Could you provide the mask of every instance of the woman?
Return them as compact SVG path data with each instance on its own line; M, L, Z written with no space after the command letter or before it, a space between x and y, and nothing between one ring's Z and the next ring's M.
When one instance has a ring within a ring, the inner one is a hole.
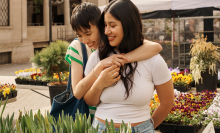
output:
M80 42L86 44L87 52L88 56L96 49L97 49L99 45L101 40L98 28L100 16L101 16L101 12L99 8L95 5L91 3L83 3L74 8L72 13L71 22L72 27L74 31L75 31L77 35L79 40L74 40L70 45L67 51L65 60L66 59L71 65L72 88L75 98L81 99L92 85L96 79L96 76L92 72L83 79L83 63L82 52ZM162 49L160 44L145 40L144 45L124 55L122 54L115 54L99 62L94 69L94 72L99 76L100 72L106 68L115 64L118 66L122 66L129 61L132 62L149 58L159 53ZM90 107L90 113L92 117L94 113L95 107Z
M126 123L131 122L132 132L150 133L154 132L154 128L158 126L166 117L173 105L174 97L174 93L172 79L166 63L161 56L158 54L148 59L132 63L128 63L121 67L114 66L104 69L100 74L92 86L85 95L84 98L88 105L98 105L95 115L95 120L92 125L95 126L99 123L99 132L105 129L105 120L111 121L111 119L114 121L116 130L121 126L122 120ZM100 31L102 39L105 45L92 53L87 63L85 74L87 75L93 71L93 67L97 65L99 61L104 59L115 53L127 53L143 45L142 25L138 9L130 0L113 0L104 10L100 19ZM150 116L150 110L149 106L155 86L160 100L160 104L153 114L154 115ZM113 84L112 80L119 81Z

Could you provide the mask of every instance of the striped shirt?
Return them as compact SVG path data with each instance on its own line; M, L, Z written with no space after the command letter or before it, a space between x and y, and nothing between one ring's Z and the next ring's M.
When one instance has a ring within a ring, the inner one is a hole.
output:
M72 60L82 65L83 67L83 58L81 46L79 41L77 40L73 40L69 46L67 50L66 57L65 55L65 59L71 66L71 60ZM96 107L94 106L89 106L90 113L91 117L95 117L94 116L96 110ZM88 57L90 56L93 51L96 51L91 49L86 45L85 44L86 48Z

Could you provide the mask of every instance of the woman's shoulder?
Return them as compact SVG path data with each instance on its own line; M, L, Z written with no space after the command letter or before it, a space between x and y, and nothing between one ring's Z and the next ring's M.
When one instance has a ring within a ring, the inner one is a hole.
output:
M159 54L158 54L154 56L145 60L139 62L145 65L147 67L154 67L157 62L159 61L159 62L163 60L162 56Z

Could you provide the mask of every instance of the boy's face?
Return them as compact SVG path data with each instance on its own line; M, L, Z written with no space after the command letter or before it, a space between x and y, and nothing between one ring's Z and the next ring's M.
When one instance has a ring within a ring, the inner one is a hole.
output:
M81 31L77 31L76 33L79 39L79 41L85 44L91 49L97 49L100 41L100 36L99 31L96 25L94 25L90 24L90 29L86 29L86 30L82 28L81 27Z

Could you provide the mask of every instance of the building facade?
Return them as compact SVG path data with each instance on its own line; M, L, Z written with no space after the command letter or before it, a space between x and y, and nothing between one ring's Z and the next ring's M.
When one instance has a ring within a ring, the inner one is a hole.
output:
M49 0L1 0L0 3L0 65L4 64L28 62L34 54L34 49L41 48L48 44L49 40L49 26L50 28L49 19ZM99 6L105 5L109 3L109 0L52 0L52 41L65 38L65 40L71 39L75 37L75 33L73 32L70 24L71 8L71 4L79 4L82 2L90 2L95 4Z

